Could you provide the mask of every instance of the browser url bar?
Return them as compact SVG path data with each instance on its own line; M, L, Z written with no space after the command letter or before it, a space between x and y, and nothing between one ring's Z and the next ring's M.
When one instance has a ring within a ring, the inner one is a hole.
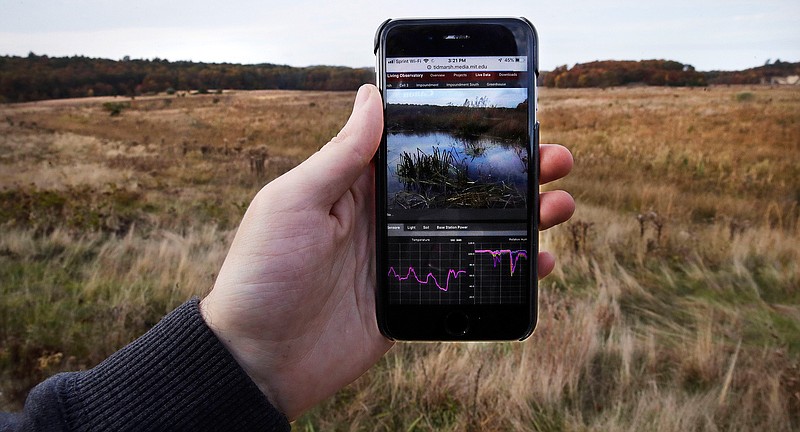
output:
M527 56L494 56L490 57L408 57L386 58L386 72L452 72L475 71L527 71Z

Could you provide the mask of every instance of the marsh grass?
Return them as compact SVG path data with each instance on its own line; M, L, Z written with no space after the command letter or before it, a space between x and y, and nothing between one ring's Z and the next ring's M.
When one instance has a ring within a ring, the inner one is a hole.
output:
M448 189L456 189L458 184L465 184L468 180L468 166L464 163L457 162L453 152L448 150L442 150L434 146L429 154L419 149L414 153L403 152L400 156L400 161L397 165L396 173L400 180L408 189L425 190L436 190L442 193L446 193Z
M403 152L397 165L396 174L406 190L395 193L390 202L394 205L404 209L431 208L495 208L520 207L524 205L526 199L514 186L502 181L496 181L480 178L471 180L469 172L469 164L464 160L458 161L453 150L441 150L437 147L433 147L431 153L426 153L419 149L414 153Z
M560 265L540 285L540 322L535 334L525 342L482 344L398 344L372 370L294 423L297 430L502 430L579 431L798 430L800 415L800 90L788 88L750 87L714 87L704 90L650 88L541 90L542 142L562 142L572 149L577 164L571 176L549 187L570 189L578 201L578 211L571 222L541 234L542 249L556 252ZM220 95L138 98L114 118L101 105L113 98L2 106L0 129L0 188L3 194L0 245L0 386L2 409L18 408L30 386L55 372L88 368L147 329L173 307L210 289L239 218L256 189L310 154L335 134L346 118L353 94L284 92L224 93ZM103 217L131 215L131 223L118 229L78 222L102 211ZM262 172L251 169L250 151L266 154ZM754 95L739 102L742 93Z

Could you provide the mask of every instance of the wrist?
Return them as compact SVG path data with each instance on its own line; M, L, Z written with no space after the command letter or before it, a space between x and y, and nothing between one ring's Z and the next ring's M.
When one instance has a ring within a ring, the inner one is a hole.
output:
M247 360L254 355L248 354L248 347L253 347L253 343L249 342L244 338L238 336L238 332L226 321L224 312L220 311L212 293L199 302L199 312L206 325L230 354L239 366L256 386L271 405L285 414L286 412L279 403L279 399L273 389L267 383L267 379L252 366L255 362Z

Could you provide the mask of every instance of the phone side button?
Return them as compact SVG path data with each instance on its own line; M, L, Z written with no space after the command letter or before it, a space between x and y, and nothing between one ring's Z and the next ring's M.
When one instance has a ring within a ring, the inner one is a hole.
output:
M445 322L445 329L450 335L458 337L466 335L470 327L469 322L470 324L469 317L465 313L456 311L457 312L452 312L446 317Z

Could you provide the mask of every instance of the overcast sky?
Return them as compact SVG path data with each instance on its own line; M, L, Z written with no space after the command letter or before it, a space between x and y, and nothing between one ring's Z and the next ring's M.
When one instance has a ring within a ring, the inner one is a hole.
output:
M387 18L434 16L526 16L539 31L541 70L550 70L557 66L597 60L670 59L695 66L699 70L736 70L762 65L768 60L800 61L800 0L663 0L553 1L519 0L408 0L385 2L377 0L265 0L223 1L195 0L0 0L0 55L26 55L31 52L53 56L82 55L115 59L123 57L242 63L271 63L304 66L321 64L360 67L374 65L372 41L376 27Z

